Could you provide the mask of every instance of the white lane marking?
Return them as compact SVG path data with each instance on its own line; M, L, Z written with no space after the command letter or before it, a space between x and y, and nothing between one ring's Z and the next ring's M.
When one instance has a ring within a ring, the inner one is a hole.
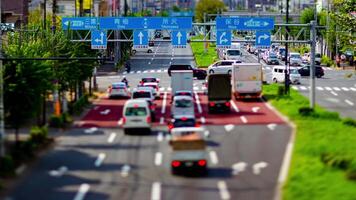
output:
M324 89L323 88L318 86L318 87L315 88L318 90L323 91Z
M333 88L327 87L325 87L326 90L331 91L332 89Z
M167 90L170 91L173 89L170 87L168 87Z
M17 167L15 171L16 175L20 175L26 170L27 166L26 164L24 164L20 165L19 167Z
M87 130L86 128L84 132L90 134L94 133L94 132L98 131L98 128L97 127L93 127L88 129Z
M247 123L248 122L245 116L240 116L240 118L243 123Z
M130 165L124 164L126 165L122 166L121 171L121 176L123 177L127 177L128 176L131 169Z
M340 88L345 91L349 91L349 89L345 87Z
M161 112L163 115L166 111L166 106L167 96L167 92L165 92L163 98L162 107Z
M144 70L143 73L148 73L148 71L146 70Z
M212 164L217 165L218 163L218 159L217 155L215 151L210 151L209 153L210 159L212 163Z
M207 139L210 135L210 131L208 130L207 130L205 132L204 130L204 135Z
M118 125L121 126L123 123L123 119L121 117L118 121Z
M253 107L252 110L254 113L257 113L260 108L261 107Z
M117 135L117 134L113 132L114 133L111 133L108 139L108 143L113 143Z
M354 103L347 99L344 101L351 106L355 105L354 104Z
M98 110L100 107L101 106L96 106L95 105L94 110Z
M275 130L276 126L278 125L274 123L270 123L272 124L268 124L267 126L270 130L274 131L272 130Z
M154 70L149 71L152 73L153 73L156 71Z
M199 88L197 87L193 87L193 90L199 90Z
M341 91L341 89L337 87L334 87L332 88L336 91Z
M227 132L229 132L233 130L235 126L236 125L230 124L226 125L224 127Z
M308 89L304 86L303 86L298 87L302 90L306 90Z
M152 62L154 59L155 58L151 58Z
M350 87L350 90L355 91L356 91L356 88Z
M197 92L193 92L195 93L195 97L198 110L199 113L202 113L202 106L201 108L199 97Z
M77 193L75 197L74 196L74 200L83 200L85 196L89 190L90 189L90 185L85 183L86 184L81 184Z
M170 61L169 64L170 65L173 63Z
M268 165L268 163L264 162L261 162L254 164L252 168L253 168L253 173L256 175L260 174L262 169L267 167Z
M160 120L160 124L164 124L164 117L161 117Z
M332 91L331 90L331 94L335 95L333 96L338 96L338 94L336 92Z
M237 112L238 114L239 110L237 106L233 100L230 101L232 106L235 111L236 112Z
M156 152L155 157L155 158L154 162L156 166L158 166L162 164L162 160L163 154L160 152Z
M175 59L173 58L172 56L171 60Z
M335 98L325 98L325 100L335 103L339 103L341 101L339 99Z
M100 153L97 158L94 165L96 166L94 167L100 167L106 157L106 154L104 153Z
M135 72L137 73L141 73L140 69L139 71Z
M168 141L172 140L171 139L171 135L170 134L166 134L165 136L165 140Z
M201 123L204 124L206 123L206 121L205 117L201 117Z
M134 74L135 72L136 71L131 71L130 74Z
M51 170L49 173L50 176L56 177L60 177L64 175L68 170L69 169L65 166L61 166L58 170Z
M151 62L148 62L148 65L151 65Z
M299 90L298 87L294 86L291 87L295 90Z
M239 162L232 165L232 175L237 175L241 172L245 171L246 167L247 167L247 163L243 162Z
M164 69L164 72L168 72L167 68L165 71Z
M123 75L126 75L127 74L126 70L124 73L123 71Z
M157 73L161 73L163 71L161 70L157 70Z
M100 112L101 115L107 115L112 111L109 109L105 109L105 110Z
M224 181L218 181L217 185L219 190L220 196L222 200L229 200L230 198L230 194L227 188L226 182Z
M151 200L160 200L161 198L161 183L159 182L155 182L152 184L151 195Z
M158 90L162 92L166 89L163 87L162 87Z
M158 142L162 142L163 140L163 136L164 138L163 132L158 132L157 139Z

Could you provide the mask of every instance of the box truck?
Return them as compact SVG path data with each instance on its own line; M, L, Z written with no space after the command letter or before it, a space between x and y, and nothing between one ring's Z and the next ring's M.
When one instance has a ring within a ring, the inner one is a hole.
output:
M231 79L232 87L232 92L236 99L253 98L259 98L261 94L262 90L262 65L259 63L238 63L234 65L233 66L232 75Z
M208 107L209 113L215 112L218 111L226 112L230 112L231 89L231 75L229 74L212 74L208 76Z
M182 90L186 91L190 91L193 92L193 72L190 70L178 70L176 71L171 71L171 84L172 94L174 94L178 91L182 91ZM173 98L173 95L172 96Z

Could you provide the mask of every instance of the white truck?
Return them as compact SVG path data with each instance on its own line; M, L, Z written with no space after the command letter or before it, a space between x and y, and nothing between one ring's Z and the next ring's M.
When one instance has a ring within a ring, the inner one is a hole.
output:
M176 70L172 71L171 72L171 84L172 94L174 94L178 91L189 91L193 92L193 72L190 70Z
M259 98L261 94L262 90L262 65L259 63L238 63L234 65L233 66L232 75L231 79L232 83L232 92L236 99L253 98Z

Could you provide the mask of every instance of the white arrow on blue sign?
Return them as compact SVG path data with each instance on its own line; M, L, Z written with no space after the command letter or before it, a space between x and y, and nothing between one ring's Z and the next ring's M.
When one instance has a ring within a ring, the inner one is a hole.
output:
M271 33L268 31L257 31L256 34L256 46L270 46L271 44Z
M147 48L148 44L148 31L146 30L136 30L134 31L133 44L135 48Z
M77 17L75 18L62 18L62 29L65 30L69 30L67 29L74 30L88 30L97 29L98 25L98 20L97 18L83 17Z
M105 31L98 30L94 30L92 31L91 32L91 48L94 49L106 49L107 47L107 32Z
M186 31L172 31L172 44L174 48L185 48L187 44L187 35Z
M219 17L217 18L216 19L216 26L217 30L266 30L270 30L274 29L274 19L272 18L265 18L259 17L261 18L255 17Z
M218 48L230 48L231 44L231 31L229 30L219 31L218 29L216 36L216 42L217 40L216 44Z

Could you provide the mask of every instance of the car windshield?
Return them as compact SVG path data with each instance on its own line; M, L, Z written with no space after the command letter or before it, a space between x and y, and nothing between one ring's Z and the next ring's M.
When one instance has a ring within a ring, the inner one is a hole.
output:
M276 58L278 57L274 54L270 54L269 57L270 58Z
M151 97L150 92L141 91L139 92L135 92L133 95L133 97L134 99L139 98L150 98Z
M126 109L125 116L146 116L147 114L146 108L144 107L129 107Z
M176 100L175 103L175 107L185 108L193 106L192 105L192 101L187 99L179 99L181 100Z
M239 50L228 50L227 53L228 55L233 56L239 56L241 54Z
M176 119L173 123L174 127L194 127L195 125L195 120L193 119L186 119L184 120L180 119Z
M298 54L291 54L291 56L289 57L294 58L300 58L300 55Z
M321 58L321 54L317 53L315 55L316 58Z
M296 69L291 69L290 72L290 74L299 74L298 70Z

